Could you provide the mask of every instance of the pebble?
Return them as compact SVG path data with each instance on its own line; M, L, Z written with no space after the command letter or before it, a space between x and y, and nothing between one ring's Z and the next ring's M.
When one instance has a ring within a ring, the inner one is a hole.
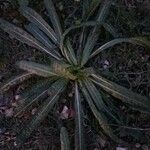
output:
M127 148L120 147L116 147L116 150L127 150Z
M136 143L135 147L138 148L142 147L141 146L141 144L137 143Z

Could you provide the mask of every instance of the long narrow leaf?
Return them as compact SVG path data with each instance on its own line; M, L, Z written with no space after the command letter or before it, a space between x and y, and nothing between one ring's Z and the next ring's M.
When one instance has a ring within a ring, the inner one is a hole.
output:
M70 58L74 65L77 65L77 61L74 50L73 49L69 40L69 38L66 43L66 45L70 55Z
M71 150L70 145L70 143L67 130L65 127L61 127L60 135L61 145L61 150Z
M48 77L52 76L57 75L54 71L53 73L53 69L51 67L44 65L29 61L19 61L17 64L17 66L21 69L25 70L34 74L36 74L43 77Z
M31 73L23 73L19 75L18 75L14 77L13 77L7 81L3 83L0 87L0 90L5 91L6 91L11 88L11 87L20 83L28 79L34 75Z
M102 88L113 96L121 100L126 103L130 104L134 106L134 105L138 106L137 105L144 107L148 109L150 109L150 101L149 99L145 97L135 93L130 90L119 85L104 78L100 76L94 74L90 75L95 79L91 79L91 80Z
M47 47L51 49L56 47L49 39L35 24L31 23L27 25L26 28L33 36Z
M46 47L45 47L38 41L32 36L20 28L15 26L16 25L11 24L8 22L2 19L0 19L0 28L1 28L10 35L15 38L21 42L25 43L30 46L33 47L37 48L38 50L43 51L55 58L55 59L60 60L60 58L52 53L53 52L48 51Z
M36 128L42 120L46 117L53 107L54 105L58 100L60 96L60 95L65 88L67 83L67 81L63 79L61 79L57 81L51 86L51 88L48 93L49 93L49 97L42 105L39 109L37 113L35 115L29 122L26 127L22 129L17 137L17 140L16 140L19 145L23 143L25 139L29 137L33 130L37 129Z
M82 82L80 82L80 86L84 97L89 105L91 109L91 110L93 113L95 117L98 121L101 127L104 131L104 132L110 136L114 141L120 141L113 133L111 129L108 124L109 124L107 118L103 112L99 112L95 106L91 98L91 97L85 87Z
M21 13L31 22L37 25L39 29L41 29L46 35L52 39L54 43L58 44L58 37L55 33L54 31L41 16L36 12L32 9L28 7L21 7L20 10Z
M84 140L84 138L83 133L84 135L83 126L83 112L82 108L81 99L79 91L77 82L75 82L75 115L76 113L75 122L75 149L77 150L81 150L85 149Z
M92 51L94 47L96 42L97 42L99 34L100 34L99 29L99 27L95 26L97 27L93 27L95 28L90 32L88 37L87 40L85 47L83 51L81 62L81 66L82 66L87 62ZM102 24L105 20L109 11L111 4L111 0L107 1L109 0L105 0L102 6L99 11L97 18L97 21Z
M85 86L89 93L94 103L98 110L106 113L116 120L118 121L116 122L119 122L116 117L117 116L114 116L110 110L106 105L104 102L101 94L97 89L93 83L89 80L84 80L84 82L82 82L86 85Z
M91 58L98 54L104 50L109 48L117 44L126 43L136 44L143 45L148 45L146 46L150 47L150 41L146 40L146 38L134 37L136 38L120 38L112 40L108 42L101 46L90 55L90 59Z
M62 35L62 30L58 15L57 14L53 3L52 0L44 0L45 6L48 12L52 23L56 33L57 33L59 38L59 43Z
M46 97L48 94L48 92L52 83L56 80L56 78L52 78L47 80L40 82L42 83L39 83L32 87L32 88L22 95L20 100L21 102L17 108L16 108L15 112L15 116L17 116L25 110L35 102L39 101L38 100L46 98Z

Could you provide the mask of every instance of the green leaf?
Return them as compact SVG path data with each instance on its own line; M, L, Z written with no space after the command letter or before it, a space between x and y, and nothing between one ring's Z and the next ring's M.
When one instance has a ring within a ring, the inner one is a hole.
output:
M60 135L61 145L61 150L71 150L70 145L70 143L67 130L65 127L61 127Z
M6 91L11 88L11 87L20 83L32 77L34 75L31 73L23 73L21 74L11 78L7 81L3 83L0 87L0 90L5 91Z
M75 119L75 149L80 150L81 150L85 149L84 140L84 135L83 137L84 132L83 127L83 111L81 101L81 99L78 86L77 82L75 82L75 116L76 114Z
M0 19L0 28L1 28L10 35L15 38L21 42L25 43L30 46L33 47L34 47L41 51L45 52L53 57L58 60L60 60L60 58L52 53L53 52L48 51L46 47L45 47L38 41L32 36L20 28L15 26L16 25L11 24L8 22L2 19Z
M69 40L70 39L67 39L66 46L68 48L64 48L64 52L66 57L69 62L75 64L73 65L77 65L77 60L73 49Z
M95 79L91 79L91 81L92 81L98 85L103 89L113 96L123 101L124 102L134 106L135 105L142 106L140 107L145 107L146 109L150 109L150 101L149 99L145 97L135 93L128 89L119 85L104 78L100 76L95 74L91 74L91 76Z
M22 15L23 15L31 22L38 26L38 28L42 30L47 36L51 38L54 43L59 44L58 39L58 37L54 31L42 17L36 12L32 9L28 7L20 7L20 11Z
M113 118L118 121L116 118L116 116L112 114L112 113L108 107L104 102L101 94L92 82L88 79L86 80L85 80L82 82L86 85L85 86L89 93L95 105L98 110L108 114L109 115Z
M104 50L109 48L117 44L125 43L129 43L142 45L146 45L150 47L150 42L144 38L140 37L142 38L138 37L134 37L136 38L120 38L112 40L108 42L101 46L90 55L90 59L91 58L98 54Z
M104 131L104 132L112 138L112 140L117 141L117 142L121 140L117 139L119 138L117 137L113 134L112 130L109 125L107 118L105 115L105 113L98 111L93 102L90 95L89 94L89 93L86 89L82 82L80 82L80 86L84 97L89 105L89 106L95 117L98 121L100 126Z
M38 40L44 45L48 48L50 48L51 49L56 47L49 39L35 24L31 23L29 24L26 26L25 26L27 30L28 31Z
M92 29L88 36L87 41L84 48L81 61L81 66L84 66L88 60L91 53L94 47L96 42L97 42L99 34L100 34L99 29L99 27L95 26L94 29ZM99 10L99 12L96 20L101 24L105 21L106 18L109 11L111 5L111 1L105 0L102 6Z
M95 26L95 25L99 26L101 24L99 22L95 21L86 21L88 22L84 22L78 25L71 26L71 27L66 30L65 31L62 36L60 44L60 46L63 56L64 54L63 50L64 46L64 43L68 34L73 30L77 30L79 28L84 27Z
M20 104L19 105L16 109L15 112L15 116L17 116L25 110L35 102L39 101L38 100L46 98L46 97L48 94L48 92L52 83L57 79L53 77L53 78L39 82L29 90L28 90L25 92L24 93L21 97L20 101L19 99Z
M46 117L53 107L58 100L60 96L61 93L65 90L67 83L67 81L63 79L61 79L52 84L51 88L49 89L48 94L49 95L48 99L44 101L44 102L41 106L37 112L31 119L27 124L25 128L22 129L17 137L16 141L19 146L29 137L33 130L35 130L41 121Z
M51 22L53 26L55 31L58 35L59 39L59 43L62 35L62 30L61 25L59 19L59 18L56 11L53 3L52 0L44 0L45 6L49 14Z
M57 75L53 69L54 68L52 68L49 66L44 65L29 61L19 61L17 64L17 66L21 69L25 70L33 74L34 74L44 77L49 77Z

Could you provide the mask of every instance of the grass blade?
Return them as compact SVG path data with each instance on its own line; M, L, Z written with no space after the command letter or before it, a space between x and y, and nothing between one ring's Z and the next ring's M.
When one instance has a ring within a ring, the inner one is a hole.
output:
M61 145L61 150L71 150L70 145L70 143L67 130L65 127L61 127L60 135Z
M145 97L135 93L130 90L119 85L104 78L98 75L94 74L90 75L95 79L91 79L91 81L92 81L98 85L113 96L123 101L124 102L134 106L134 105L139 106L146 107L144 108L150 109L150 103L149 99Z
M32 36L20 28L15 26L16 25L11 24L8 22L2 19L0 19L0 28L1 28L10 35L15 38L21 42L25 43L30 46L33 47L34 47L41 51L45 52L53 57L58 60L60 60L60 58L51 52L46 49L48 48L46 48L38 41Z
M62 35L62 30L61 25L59 19L59 18L56 11L53 3L52 0L44 0L45 6L49 14L51 22L53 25L54 29L58 36L59 40L59 43Z
M75 149L80 150L81 150L85 149L84 142L84 138L83 133L84 135L83 126L83 112L82 108L81 99L79 91L77 82L75 82L75 115L76 113L75 122Z
M49 98L45 101L39 109L37 113L35 115L29 122L26 126L26 127L22 129L17 137L16 141L19 146L29 137L33 130L37 129L36 128L39 124L48 114L53 107L54 105L58 100L60 96L60 95L65 89L67 82L67 81L63 79L59 79L61 80L56 81L51 87L48 93L49 94Z
M32 77L34 75L31 73L23 73L19 75L18 75L14 77L13 77L1 85L0 90L5 91L9 90L12 86L16 85Z
M37 25L39 29L41 29L47 36L51 38L54 43L59 44L58 42L58 38L54 31L41 16L36 12L32 9L28 7L20 7L20 11L22 15L23 15L31 22Z

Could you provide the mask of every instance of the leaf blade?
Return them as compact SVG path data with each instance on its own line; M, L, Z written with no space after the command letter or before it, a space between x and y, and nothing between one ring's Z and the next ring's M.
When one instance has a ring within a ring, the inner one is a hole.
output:
M131 105L135 105L133 104L138 105L144 107L148 109L150 109L150 101L145 97L135 93L129 90L128 89L121 86L102 77L98 75L93 74L91 75L94 79L95 80L91 79L91 81L92 81L98 85L113 96L121 100L126 103L129 103Z
M8 22L2 19L0 19L0 28L1 28L6 32L13 37L14 37L21 42L22 42L32 47L36 47L35 48L48 54L55 58L55 59L60 60L60 58L51 52L46 49L48 48L46 48L32 36L20 28L15 26L16 25L11 24Z
M100 34L99 30L99 26L98 28L97 26L93 28L89 34L88 38L87 39L87 43L86 41L85 47L82 54L81 65L82 66L84 66L88 60L91 53L94 47L96 42L97 42L99 34ZM102 26L102 24L105 20L109 11L111 5L111 1L105 0L102 6L99 10L98 17L97 15L97 20Z
M62 30L61 25L59 19L59 18L56 11L53 3L52 0L44 0L45 6L48 12L52 23L55 31L58 35L59 41L59 43L62 35Z
M138 37L133 37L135 38L120 38L112 40L108 42L101 46L90 55L90 59L91 58L95 56L104 50L113 46L117 44L124 43L128 43L135 44L144 45L144 44L148 46L149 48L150 46L150 42L144 38L140 37L142 38Z
M75 105L74 103L75 107L75 115L76 113L75 122L75 132L76 130L75 135L75 149L81 150L85 149L84 143L83 132L84 134L83 127L83 111L81 102L81 98L80 96L77 82L75 82Z
M0 88L2 91L6 91L13 86L28 79L33 76L33 74L28 72L24 73L23 73L14 77L13 77L1 85Z
M27 71L40 76L44 77L48 77L58 75L54 72L53 72L52 68L48 66L44 65L29 61L20 61L17 63L16 64L19 68Z
M24 140L28 138L32 132L45 117L46 116L47 116L49 112L57 101L58 101L60 94L65 90L67 83L67 81L63 79L61 79L57 81L51 86L51 90L49 90L49 97L43 104L39 109L39 110L29 122L26 127L22 129L17 137L17 140L16 140L19 145L21 145L24 141Z
M114 141L120 141L120 139L114 135L110 127L109 127L107 118L103 112L99 112L95 106L91 98L91 97L85 87L83 83L81 82L80 81L80 86L84 97L89 105L91 109L91 110L93 113L96 119L98 120L99 124L106 134L110 136Z
M28 7L20 7L20 12L31 22L37 25L39 29L40 29L53 40L54 43L58 44L58 38L54 31L41 16L36 12L32 9Z

